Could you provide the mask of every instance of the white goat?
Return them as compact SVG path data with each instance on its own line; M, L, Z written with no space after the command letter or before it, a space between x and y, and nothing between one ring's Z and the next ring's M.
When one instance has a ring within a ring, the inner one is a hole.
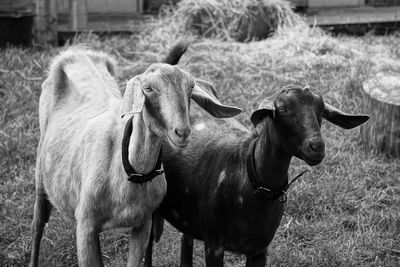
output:
M188 114L190 97L215 117L228 117L240 113L239 109L223 105L195 85L193 77L179 68L169 64L176 64L187 48L188 44L180 43L171 50L165 63L153 64L142 74L128 81L123 100L114 77L115 64L112 58L104 53L78 48L72 48L60 54L53 60L47 80L43 83L39 106L39 117L41 133L37 156L36 175L36 198L32 228L32 245L30 266L38 266L39 248L44 226L54 205L61 213L75 219L77 223L76 231L79 266L103 266L100 248L99 233L104 230L117 227L132 227L128 262L128 266L139 266L143 250L148 238L151 222L151 215L161 201L166 191L166 183L164 175L158 175L153 180L140 185L129 182L121 161L121 145L125 126L133 126L133 132L129 137L129 162L137 172L146 174L154 170L160 151L162 138L166 138L174 148L186 147L190 130ZM132 120L121 116L135 114Z

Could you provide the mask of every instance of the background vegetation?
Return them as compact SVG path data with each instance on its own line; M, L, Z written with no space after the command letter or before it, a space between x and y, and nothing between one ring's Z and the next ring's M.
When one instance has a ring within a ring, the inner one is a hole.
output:
M363 81L378 71L398 71L400 67L400 35L352 37L333 37L317 29L311 29L300 21L281 26L273 36L263 41L243 43L236 42L227 35L217 34L210 39L194 36L185 26L185 18L179 12L169 10L165 18L152 21L144 26L141 34L100 37L93 35L82 35L77 38L76 43L85 43L114 55L120 65L119 84L123 90L127 79L140 72L149 64L160 60L167 50L177 39L190 38L197 39L179 64L196 76L214 82L222 101L243 107L245 112L237 118L250 128L249 115L260 100L288 84L310 85L313 91L321 94L327 102L347 112L362 112L362 100L359 95ZM273 266L400 266L400 161L383 155L376 155L365 150L360 142L358 130L344 131L325 121L322 131L326 139L326 158L319 166L311 168L298 159L294 159L290 172L290 177L305 169L311 170L290 189L284 217L269 250L269 264ZM41 84L46 74L46 69L51 59L62 48L39 49L6 48L0 52L0 266L26 266L29 259L30 231L34 199L34 172L36 148L39 136L38 113L38 102ZM42 241L41 260L43 266L77 266L76 254L74 224L54 210ZM128 231L122 229L103 233L101 237L105 263L109 266L124 266L127 257ZM168 225L161 241L155 248L155 266L178 266L179 250L179 233ZM244 257L227 253L225 257L226 266L244 266ZM194 266L204 266L203 248L201 242L196 242Z

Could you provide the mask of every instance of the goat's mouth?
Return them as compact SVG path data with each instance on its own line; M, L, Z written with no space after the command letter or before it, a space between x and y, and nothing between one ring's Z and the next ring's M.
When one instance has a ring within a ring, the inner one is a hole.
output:
M325 156L325 145L322 138L317 136L317 137L310 138L305 140L302 145L299 149L300 159L304 160L308 165L313 166L314 166L322 162L322 161Z
M188 140L182 141L174 141L173 138L171 138L168 134L167 136L168 142L169 142L171 146L179 149L182 149L188 146L189 143Z
M317 164L321 163L325 155L324 156L324 152L322 152L318 155L308 155L305 153L301 153L301 156L299 158L305 161L308 165L313 166L317 165Z

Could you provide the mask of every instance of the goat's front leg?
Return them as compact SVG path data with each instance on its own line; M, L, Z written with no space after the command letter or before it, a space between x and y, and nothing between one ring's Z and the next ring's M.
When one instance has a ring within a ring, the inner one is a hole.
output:
M262 253L254 256L247 256L246 259L246 267L264 267L266 266L266 262L267 256L266 258L266 253Z
M154 235L153 231L154 223L153 221L152 226L150 232L150 234L146 250L145 255L145 261L143 266L146 267L152 267L152 258Z
M185 234L182 234L181 241L181 258L180 267L192 267L193 263L193 238Z
M81 209L78 208L76 215L77 227L76 232L78 261L80 267L100 267L104 266L103 264L101 251L99 237L100 232L93 219L88 216L89 212L85 212Z
M127 266L130 267L136 267L140 266L144 252L146 244L148 243L149 236L150 234L152 221L150 216L150 218L146 220L142 226L138 228L134 228L131 230L129 254L128 257L128 261Z
M207 267L223 267L224 249L221 247L211 242L209 242L205 241L206 264Z
M34 267L38 266L39 252L40 248L40 244L44 228L46 223L48 222L52 207L52 205L47 198L47 196L44 192L44 189L39 187L37 183L36 188L36 200L34 206L34 215L31 227L32 231L32 236L31 255L29 267Z

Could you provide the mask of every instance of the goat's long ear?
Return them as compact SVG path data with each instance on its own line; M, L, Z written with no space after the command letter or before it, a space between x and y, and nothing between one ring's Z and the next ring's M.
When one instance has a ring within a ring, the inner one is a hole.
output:
M332 123L345 129L351 129L360 125L366 122L369 118L369 116L365 114L349 114L345 113L334 107L330 105L325 103L325 109L323 113L323 118L324 118Z
M219 99L219 96L218 98L217 92L215 88L211 83L199 78L195 78L196 85L197 84L198 84L202 86L202 88L208 88L215 97L215 98Z
M140 75L138 75L133 78L127 82L126 89L122 100L121 109L121 117L124 117L125 115L132 114L140 113L142 110L145 99L145 97L142 91L142 88L140 80Z
M264 117L271 116L273 119L275 116L275 108L274 101L269 99L264 99L260 104L257 110L254 111L251 116L250 119L252 122L255 127Z
M222 104L218 99L211 95L207 93L198 86L196 85L193 90L191 98L204 109L213 116L219 118L227 118L235 116L241 113L242 110L239 108Z

